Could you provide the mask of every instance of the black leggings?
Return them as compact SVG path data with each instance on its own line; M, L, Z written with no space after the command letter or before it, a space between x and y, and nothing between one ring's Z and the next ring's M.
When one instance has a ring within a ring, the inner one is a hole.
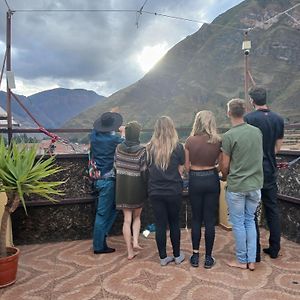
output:
M205 245L206 255L211 256L215 237L215 230L216 218L219 201L220 187L219 177L216 170L202 171L192 171L191 169L189 180L189 194L192 210L192 229L191 233L193 250L199 250L201 235L201 226L204 220L205 228Z
M166 237L167 225L169 225L170 233L170 237L173 249L173 255L177 258L180 254L180 226L179 217L181 202L181 195L175 196L150 196L150 201L151 201L156 221L156 234L155 236L160 258L163 259L167 257L166 248Z

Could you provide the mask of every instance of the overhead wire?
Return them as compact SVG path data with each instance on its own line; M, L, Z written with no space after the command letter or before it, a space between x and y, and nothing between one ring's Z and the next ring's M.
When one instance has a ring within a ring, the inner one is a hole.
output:
M11 10L9 5L8 4L7 0L4 0L5 3L9 11Z
M2 80L4 72L4 71L6 60L7 54L6 56L7 52L5 49L5 52L2 66L1 70L0 81L0 89L1 87Z
M246 31L250 31L258 27L258 25L248 28L241 28L225 24L220 24L212 23L207 21L188 18L161 13L157 12L143 10L148 0L145 0L143 4L139 10L131 9L17 9L13 12L27 13L25 12L55 12L53 13L62 12L92 12L90 13L98 12L109 13L107 12L126 13L136 13L136 23L137 29L139 26L139 19L142 13L157 16L191 22L201 24L206 24L211 26L231 28L236 30L245 32ZM291 18L299 25L300 22L293 17L288 12L294 9L300 5L299 3L283 11L276 14L268 19L264 21L265 24L274 19L283 15L286 15ZM8 2L4 0L6 3ZM7 5L9 8L8 4Z
M144 7L146 4L148 0L145 0L143 4L139 10L139 11L136 12L136 25L138 29L139 26L139 21L140 17L142 14Z
M135 13L140 15L143 13L158 16L186 21L192 22L200 24L206 24L214 26L223 27L227 27L238 30L243 31L249 30L249 28L240 28L232 26L216 24L208 22L208 21L192 19L183 17L164 14L157 12L147 11L143 10L143 5L140 10L128 9L17 9L13 11L16 12L20 13L35 12L48 12L52 13L65 12L101 12L106 13L110 12L123 13Z
M251 29L252 28L240 28L229 25L225 25L213 23L209 23L208 21L198 20L192 19L176 16L169 15L160 13L147 11L142 11L146 14L150 14L152 15L165 17L175 19L192 22L200 24L204 24L214 26L221 27L225 27L230 28L241 31L247 31Z
M18 9L14 11L17 12L22 12L20 13L27 12L137 12L137 10L135 9Z

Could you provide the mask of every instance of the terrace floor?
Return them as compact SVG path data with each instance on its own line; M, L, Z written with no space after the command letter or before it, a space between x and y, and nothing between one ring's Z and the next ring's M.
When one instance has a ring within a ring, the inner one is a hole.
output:
M74 300L97 299L141 299L145 300L152 299L166 300L171 299L192 299L253 300L268 299L293 300L300 299L300 245L282 238L282 249L280 257L274 260L263 254L261 263L257 264L255 272L231 268L226 265L226 260L234 258L234 244L232 232L217 228L214 255L217 261L216 265L208 271L202 267L202 258L200 268L194 268L190 266L188 258L180 265L171 264L165 267L161 267L158 262L158 256L154 237L152 233L148 238L141 237L141 244L144 248L134 260L128 262L125 250L125 246L122 236L109 237L109 245L117 248L116 253L101 255L94 255L91 249L91 240L64 242L47 244L20 246L21 252L17 281L14 285L0 290L0 300L15 300L28 299L32 300L51 299L70 299ZM191 252L190 232L182 229L182 249L188 257ZM268 232L262 229L262 244L266 246ZM201 257L203 258L203 248L201 244Z

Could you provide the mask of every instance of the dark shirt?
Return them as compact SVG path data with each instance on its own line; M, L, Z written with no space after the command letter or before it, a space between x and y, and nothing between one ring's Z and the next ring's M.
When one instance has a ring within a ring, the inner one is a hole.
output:
M185 144L185 148L189 151L189 159L192 165L199 166L213 166L215 165L221 150L220 151L221 144L220 142L214 143L208 143L209 137L207 134L200 134L202 135L197 135L188 137Z
M165 171L155 166L154 162L148 167L149 173L148 190L149 196L160 195L168 196L177 195L181 195L183 187L183 182L180 174L178 169L179 165L184 165L185 161L185 155L183 145L178 143L177 147L175 149L171 155L170 162L168 167Z
M262 133L263 137L263 160L264 178L264 182L267 183L269 182L272 183L276 180L276 175L277 171L276 162L275 147L277 139L283 139L284 135L284 122L282 117L268 109L260 109L247 114L244 118L247 123L256 127L260 129Z
M97 167L100 171L102 176L104 175L113 169L115 151L118 144L122 143L125 140L118 135L110 133L111 132L105 133L97 132L93 129L90 137L91 149L91 153L96 163Z

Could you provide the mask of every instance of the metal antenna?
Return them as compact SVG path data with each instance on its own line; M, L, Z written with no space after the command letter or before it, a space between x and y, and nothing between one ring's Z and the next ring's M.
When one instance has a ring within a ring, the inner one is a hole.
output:
M139 24L139 20L142 14L144 7L146 4L148 0L145 0L143 4L140 9L136 12L136 24L138 30Z
M8 4L7 0L4 0L5 3L9 11L10 10L11 10L9 5Z

